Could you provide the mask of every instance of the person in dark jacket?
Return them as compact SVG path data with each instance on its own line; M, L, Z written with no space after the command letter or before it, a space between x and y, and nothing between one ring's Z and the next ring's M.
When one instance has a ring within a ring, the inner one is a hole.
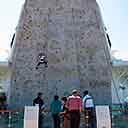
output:
M40 92L38 92L37 97L33 100L33 104L34 106L39 105L39 109L41 109L43 107L44 103L43 99L42 98L42 93Z
M0 96L0 110L3 110L1 109L6 110L7 106L7 98L5 93L2 93Z
M61 101L60 101L58 96L56 95L55 94L54 99L51 103L50 106L51 113L53 118L54 126L54 128L60 128L60 118L59 114L61 111Z
M33 104L34 106L38 105L39 107L39 111L40 109L41 110L44 104L44 102L42 98L42 95L44 95L40 92L38 92L37 97L33 100ZM43 114L42 114L40 110L39 114L39 128L42 128L43 122Z

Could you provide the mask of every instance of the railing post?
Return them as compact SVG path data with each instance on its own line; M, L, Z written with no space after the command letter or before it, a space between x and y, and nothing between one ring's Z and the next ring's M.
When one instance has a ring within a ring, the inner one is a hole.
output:
M85 120L85 124L86 128L90 127L89 126L89 117L90 119L88 111L86 111Z
M9 118L8 123L8 128L11 128L11 120L12 116L11 118L11 112L9 112L9 115L8 120Z

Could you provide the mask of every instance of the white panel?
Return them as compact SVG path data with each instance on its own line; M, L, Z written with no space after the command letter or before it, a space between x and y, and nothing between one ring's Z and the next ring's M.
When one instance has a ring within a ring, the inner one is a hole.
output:
M39 107L37 106L25 106L25 110L24 119L24 128L38 128L38 124L39 112Z
M110 115L109 106L96 106L96 116L97 124L97 128L111 128L111 120Z

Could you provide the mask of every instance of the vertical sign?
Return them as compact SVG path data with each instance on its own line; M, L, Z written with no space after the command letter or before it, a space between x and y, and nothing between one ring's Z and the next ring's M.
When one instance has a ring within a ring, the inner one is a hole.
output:
M96 116L97 124L97 128L111 128L111 118L109 108L109 106L96 106Z
M39 107L37 106L25 106L24 119L24 128L38 128L38 124L39 114Z

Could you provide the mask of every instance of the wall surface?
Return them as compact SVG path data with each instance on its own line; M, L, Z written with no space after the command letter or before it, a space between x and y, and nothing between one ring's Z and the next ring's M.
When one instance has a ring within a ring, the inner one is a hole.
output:
M50 102L54 94L58 94L60 97L64 95L69 95L74 88L78 89L82 92L87 88L93 96L96 104L111 104L111 74L109 69L110 63L110 58L109 54L108 45L105 34L99 8L95 0L26 0L20 17L19 24L17 29L15 41L13 46L12 59L12 64L11 93L11 105L14 106L21 107L25 105L31 105L33 99L38 91L43 92L45 102ZM40 65L38 69L35 68L38 62L38 57L40 53L44 53L48 62L48 69L44 65Z

